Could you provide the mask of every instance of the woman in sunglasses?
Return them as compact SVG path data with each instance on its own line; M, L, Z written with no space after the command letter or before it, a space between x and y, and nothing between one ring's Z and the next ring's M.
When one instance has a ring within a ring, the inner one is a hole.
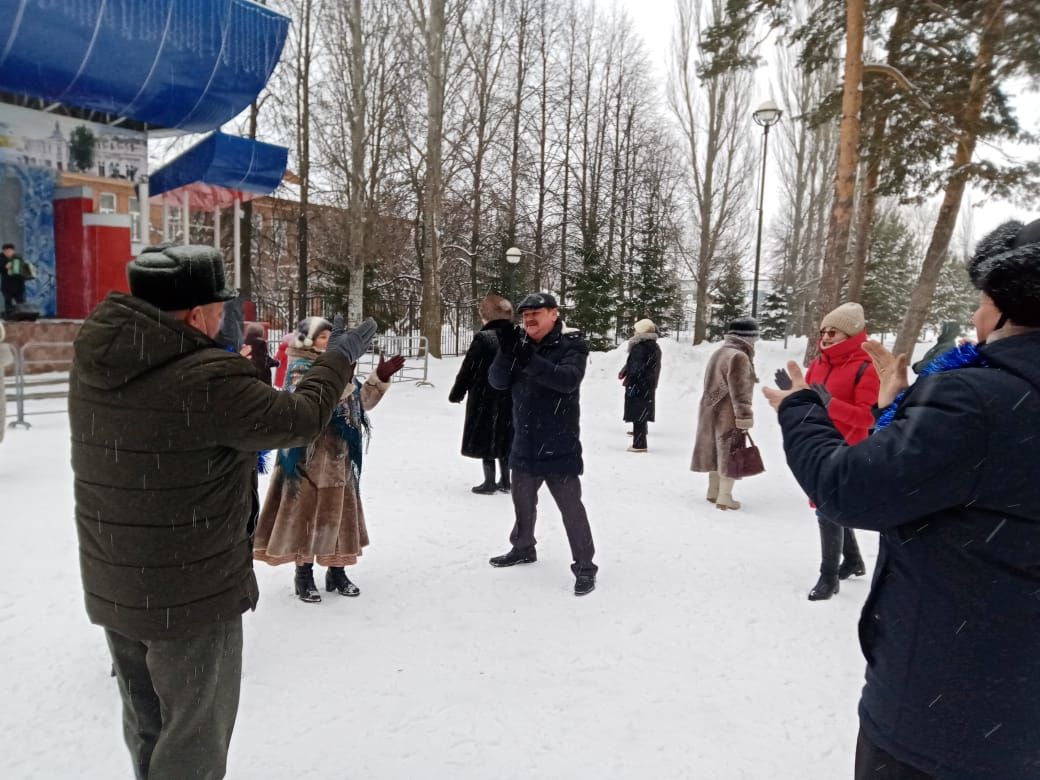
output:
M867 438L874 422L872 407L878 402L879 378L870 358L861 347L866 341L864 310L860 304L850 302L840 306L825 316L819 332L820 355L811 363L806 374L806 381L820 396L833 423L849 445L854 445ZM828 599L839 591L839 580L867 573L853 530L836 524L817 511L821 545L820 578L807 597L812 601Z

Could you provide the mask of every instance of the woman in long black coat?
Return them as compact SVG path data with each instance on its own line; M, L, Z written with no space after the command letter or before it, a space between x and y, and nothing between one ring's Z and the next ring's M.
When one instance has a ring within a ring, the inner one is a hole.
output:
M658 337L655 324L650 319L643 319L635 323L633 336L628 343L629 352L626 364L618 375L625 387L624 421L633 423L633 441L628 451L643 453L647 452L647 441L648 423L655 420L655 396L661 368L661 350L656 342Z
M488 371L499 349L496 330L501 320L511 321L513 316L512 304L506 299L497 295L489 295L479 304L483 328L475 336L467 352L449 395L451 403L459 403L467 397L466 411L461 451L464 456L482 459L484 482L472 488L474 493L491 494L499 491L508 492L510 488L508 457L513 437L511 392L493 389L488 382ZM495 481L495 460L499 462L500 482Z

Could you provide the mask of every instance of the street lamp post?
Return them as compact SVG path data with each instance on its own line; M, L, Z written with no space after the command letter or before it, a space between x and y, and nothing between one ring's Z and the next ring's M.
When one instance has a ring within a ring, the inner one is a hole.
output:
M763 150L758 208L758 219L752 301L752 316L757 318L758 308L761 248L763 224L764 190L767 164L768 138L770 128L780 120L783 112L772 100L767 100L758 109L753 112L753 121L763 128Z
M515 307L516 285L516 270L524 252L515 245L506 249L505 256L507 263L506 271L507 275L507 296Z

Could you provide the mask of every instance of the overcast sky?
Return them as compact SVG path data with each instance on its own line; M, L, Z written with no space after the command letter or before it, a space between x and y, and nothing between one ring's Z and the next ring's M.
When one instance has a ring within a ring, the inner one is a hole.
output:
M626 10L643 39L660 75L662 95L664 91L672 24L675 13L675 0L618 0L620 7ZM982 193L970 193L971 203L983 205L975 207L974 227L975 237L979 238L994 227L1008 219L1015 218L1030 221L1040 216L1040 208L1033 211L1003 201L986 201ZM1035 89L1029 93L1017 96L1015 103L1022 126L1040 134L1040 100ZM991 159L1002 153L1021 159L1036 158L1040 153L1040 147L1006 147L999 149L980 147L977 154ZM759 70L758 91L751 101L754 107L769 96L769 64ZM612 6L615 0L595 0L606 14ZM770 53L766 51L762 53L767 59Z

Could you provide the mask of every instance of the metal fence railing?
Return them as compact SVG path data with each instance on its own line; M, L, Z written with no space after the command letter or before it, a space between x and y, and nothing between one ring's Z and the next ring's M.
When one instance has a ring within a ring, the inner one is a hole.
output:
M28 342L14 351L14 388L15 418L7 426L11 428L22 427L28 430L32 425L24 419L30 414L38 415L64 413L65 409L34 410L30 413L26 409L27 404L37 401L67 398L69 390L69 374L72 363L72 342L37 342ZM7 403L7 384L5 376L3 399ZM30 370L35 367L46 373L34 373ZM28 357L33 354L41 354L41 357Z
M380 334L375 337L368 353L358 361L356 371L359 376L366 376L374 371L378 363L380 353L390 356L399 354L405 358L405 366L392 377L392 382L415 382L417 386L434 386L428 379L429 359L428 339L420 336L400 336Z

